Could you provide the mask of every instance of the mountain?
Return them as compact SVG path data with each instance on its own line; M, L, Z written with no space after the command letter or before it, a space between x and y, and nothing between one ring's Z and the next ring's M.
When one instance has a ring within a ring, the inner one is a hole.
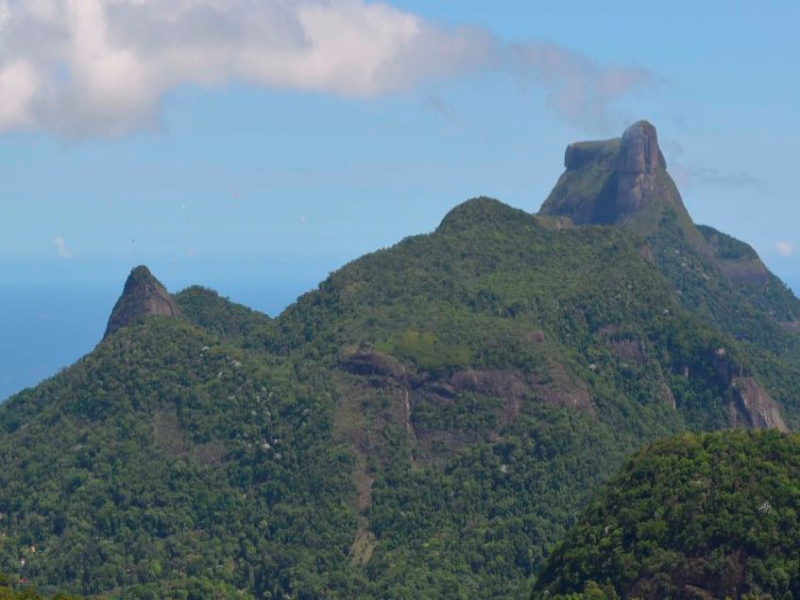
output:
M552 598L581 592L587 598L615 597L651 599L670 598L796 598L800 593L800 528L797 515L800 511L800 436L765 432L735 432L681 436L663 441L635 455L590 504L566 538L549 559L537 583L534 596Z
M163 315L171 317L177 316L178 309L175 303L164 287L150 272L146 266L139 266L132 270L125 284L123 293L115 305L110 316L104 338L104 340L120 329L139 321L150 315Z
M570 144L565 153L565 171L540 209L540 214L568 218L576 224L612 224L633 231L647 242L654 261L679 295L682 306L741 340L752 343L754 349L765 348L779 353L790 350L793 355L800 356L799 336L791 334L800 330L800 302L785 285L769 271L750 246L712 228L694 224L668 171L666 162L659 148L656 128L646 121L640 121L628 128L620 139Z
M686 221L690 219L675 184L667 174L667 165L659 146L655 127L646 121L640 121L628 128L620 139L575 143L568 146L565 156L566 171L542 206L541 214L568 216L577 224L632 224L642 233L646 233L654 227L664 212L670 210Z
M547 208L536 216L487 198L470 199L448 213L434 232L409 238L344 266L274 319L233 304L209 290L194 287L171 296L144 267L133 270L110 320L116 324L94 351L66 371L0 405L0 572L78 594L122 594L126 597L527 598L540 567L592 495L630 455L648 443L682 432L734 427L796 429L800 426L800 368L791 331L755 298L777 307L769 293L734 282L711 249L733 261L757 261L733 239L693 225L665 170L653 129L638 125L621 140L579 145L553 194L571 206L609 203L601 224ZM562 184L566 176L575 190L595 189L597 197L571 204ZM687 263L676 273L672 255Z

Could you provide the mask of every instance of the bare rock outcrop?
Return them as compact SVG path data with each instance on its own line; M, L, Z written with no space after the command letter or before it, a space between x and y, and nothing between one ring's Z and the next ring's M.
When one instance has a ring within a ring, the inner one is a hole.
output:
M512 370L479 370L471 369L457 372L451 378L449 383L456 392L470 392L504 399L508 406L508 415L514 418L519 412L521 402L527 395L547 403L569 408L593 410L590 393L570 376L560 364L551 365L545 377L534 374L524 376Z
M150 315L159 315L171 317L177 317L179 313L177 305L164 287L152 274L146 266L138 266L132 270L126 281L123 292L112 310L103 339L107 338L120 329L133 324Z
M340 363L345 370L358 375L372 375L387 376L397 380L404 379L407 372L405 367L395 358L385 353L375 350L366 343L359 346L348 346L342 349L339 356Z
M766 391L751 377L734 378L732 385L735 395L738 412L744 416L746 420L745 426L758 429L775 429L785 432L789 429L784 421L776 404Z
M710 358L711 365L720 383L732 390L734 399L730 406L730 415L729 419L731 427L737 427L761 429L777 429L781 431L788 431L788 427L784 421L777 405L765 389L744 369L728 357L725 347L714 350Z
M621 139L618 163L618 185L616 203L616 212L621 215L637 212L659 192L657 176L659 169L666 169L666 162L659 148L656 128L647 121L640 121L626 129Z
M690 221L677 188L667 172L666 161L659 147L656 127L643 119L628 127L619 139L570 143L565 154L566 170L540 210L541 215L570 217L575 224L614 224L629 223L637 214L646 213L639 227L649 227L658 222L658 213L667 205L677 207L680 214Z

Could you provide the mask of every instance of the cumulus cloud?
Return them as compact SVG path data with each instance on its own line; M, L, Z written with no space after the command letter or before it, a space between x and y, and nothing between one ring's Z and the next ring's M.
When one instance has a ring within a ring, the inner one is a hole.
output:
M85 0L0 0L0 131L36 130L65 135L116 135L152 125L157 120L160 103L168 91L184 85L219 86L237 82L263 87L312 91L367 98L403 91L423 84L483 70L505 70L544 90L549 104L560 117L576 124L602 126L614 101L633 90L653 83L653 75L641 67L598 65L585 56L552 43L536 41L508 44L483 28L466 26L442 27L385 3L360 0Z
M793 255L794 249L794 244L789 242L783 241L776 241L775 244L775 248L779 255L783 257L789 257Z
M57 253L60 257L68 259L72 258L72 254L68 249L65 241L63 237L59 235L53 239L52 243Z

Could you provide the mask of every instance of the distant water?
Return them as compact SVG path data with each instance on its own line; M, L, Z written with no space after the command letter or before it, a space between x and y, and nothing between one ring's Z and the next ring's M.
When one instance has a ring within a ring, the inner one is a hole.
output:
M73 363L92 350L102 338L110 312L121 291L121 283L44 284L16 283L14 285L0 284L0 402L22 389L35 385ZM276 284L249 283L230 286L220 285L217 289L222 296L274 316L295 300L298 295L315 287L309 283L292 282Z
M104 332L108 316L121 291L121 283L41 284L17 283L12 286L0 284L0 402L17 392L55 374L92 350L100 340ZM234 301L274 316L278 314L301 294L316 287L312 282L291 282L269 283L254 282L229 285L221 284L214 286L220 294ZM800 279L786 282L798 294L800 290Z

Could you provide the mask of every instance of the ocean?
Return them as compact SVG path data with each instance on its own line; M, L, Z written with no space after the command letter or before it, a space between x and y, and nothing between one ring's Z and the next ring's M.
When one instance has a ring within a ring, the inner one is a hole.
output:
M84 283L78 284L58 283L17 283L13 285L0 284L0 402L25 388L35 385L73 363L92 350L101 339L112 308L121 292L120 283ZM301 294L316 287L315 282L241 283L218 286L218 292L232 300L273 316L278 314ZM788 283L795 293L800 289L800 280Z
M20 391L56 374L59 370L70 365L92 350L102 337L111 311L122 290L120 283L16 283L12 284L0 284L0 402ZM316 287L313 282L253 283L220 286L219 293L237 302L273 316L279 313L302 293Z

